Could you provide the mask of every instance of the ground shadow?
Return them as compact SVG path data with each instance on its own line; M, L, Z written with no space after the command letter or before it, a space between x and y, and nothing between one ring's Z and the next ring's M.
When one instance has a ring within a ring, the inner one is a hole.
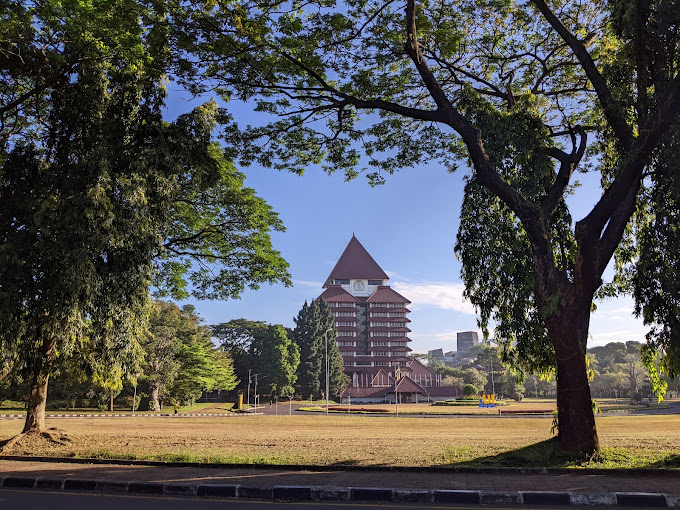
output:
M552 438L547 440L498 454L462 461L455 461L456 452L452 450L444 465L460 467L531 467L564 468L572 467L587 468L639 468L652 470L657 469L680 469L680 454L675 452L648 457L631 452L612 449L605 449L592 455L587 455L559 450L557 438Z
M558 448L557 438L552 438L547 440L498 454L473 459L465 461L450 462L446 465L466 467L567 467L581 464L588 461L588 457L581 454L563 451Z

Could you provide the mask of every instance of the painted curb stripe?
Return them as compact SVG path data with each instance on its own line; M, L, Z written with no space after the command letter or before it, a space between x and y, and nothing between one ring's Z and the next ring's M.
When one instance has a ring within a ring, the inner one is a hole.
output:
M599 493L593 494L541 491L502 492L498 491L397 489L377 487L278 486L270 488L221 484L188 485L153 482L136 482L77 479L63 479L16 477L0 477L0 487L6 488L64 490L148 494L162 494L222 498L238 498L292 501L361 501L435 503L512 506L533 505L587 506L594 505L628 507L666 508L680 508L680 497L671 496L658 493Z

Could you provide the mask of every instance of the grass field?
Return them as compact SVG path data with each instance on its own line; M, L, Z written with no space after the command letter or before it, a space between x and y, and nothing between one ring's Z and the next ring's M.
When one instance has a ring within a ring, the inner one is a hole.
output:
M503 418L466 417L444 418L405 418L306 414L302 416L245 416L218 418L112 418L48 420L48 427L57 427L68 435L70 440L60 445L41 438L19 443L6 454L128 458L208 462L333 465L337 464L405 466L474 465L503 466L510 465L620 467L661 467L680 468L680 415L598 417L597 424L603 452L588 460L557 456L550 438L551 419L525 417ZM0 420L0 441L19 433L23 424L20 420Z

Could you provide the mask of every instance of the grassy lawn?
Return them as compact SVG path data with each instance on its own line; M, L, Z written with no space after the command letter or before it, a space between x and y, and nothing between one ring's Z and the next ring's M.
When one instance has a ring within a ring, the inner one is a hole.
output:
M552 413L556 408L556 400L546 399L525 399L521 402L517 402L507 399L502 407L490 408L480 408L476 405L460 406L435 406L428 403L412 403L399 405L399 414L418 415L498 415L500 410L501 414L508 411L510 414L540 412ZM662 402L661 404L653 403L649 405L632 405L624 401L615 401L611 399L597 400L601 411L637 411L643 409L667 408L669 404ZM396 406L392 404L355 404L349 408L366 408L383 410L391 414L396 414ZM309 411L323 412L324 408L320 407ZM333 406L347 409L346 404Z
M403 466L473 465L500 466L510 465L616 467L665 467L680 468L680 416L609 416L596 418L603 452L590 460L568 458L557 455L549 438L552 421L548 418L519 417L507 418L459 417L447 419L378 417L306 414L294 415L183 419L156 418L48 420L48 427L58 427L69 436L69 441L59 445L37 437L18 444L7 454L151 459L210 462L331 465L336 464ZM2 420L0 424L0 441L19 433L23 424L20 420Z

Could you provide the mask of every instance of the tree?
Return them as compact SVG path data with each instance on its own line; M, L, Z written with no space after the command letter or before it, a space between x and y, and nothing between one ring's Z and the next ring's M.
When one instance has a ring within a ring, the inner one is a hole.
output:
M441 386L456 387L462 388L465 383L463 378L451 376L452 375L448 375L443 377L441 381Z
M499 2L406 0L406 9L387 0L354 0L343 3L312 1L304 4L242 0L237 3L186 11L183 36L177 49L190 69L197 67L228 95L257 100L257 110L280 116L268 125L245 129L234 150L245 161L299 172L320 162L327 171L344 171L349 179L366 167L374 184L400 168L415 166L429 158L452 170L461 161L469 165L456 252L462 261L466 295L478 309L484 332L492 319L497 323L495 338L502 340L506 359L513 358L527 369L556 370L560 448L591 453L599 448L585 364L591 306L595 297L635 288L639 311L653 328L649 342L671 361L677 345L678 293L673 283L678 254L674 221L678 200L677 135L680 89L677 5L671 0L620 0ZM574 223L564 198L575 190L575 174L593 169L602 175L603 194L588 214ZM616 251L619 273L613 285L603 285L604 272ZM659 286L671 291L667 294L653 293Z
M188 305L180 309L176 304L162 301L155 301L150 321L148 335L142 342L145 358L140 383L148 392L151 408L156 411L161 410L161 402L170 402L193 403L203 392L215 389L232 390L239 382L235 377L231 360L224 352L217 351L212 344L210 327L201 325L201 320L192 306Z
M322 382L324 376L323 371L324 363L323 359L324 355L323 335L318 334L321 327L318 309L313 301L310 306L306 301L295 319L295 327L292 333L293 341L299 346L301 362L298 368L297 389L302 396L307 398L321 394Z
M463 395L467 397L476 395L480 392L479 391L477 387L471 384L466 384L463 388Z
M219 344L221 349L230 356L234 363L236 375L241 382L241 387L247 386L249 378L249 370L252 371L252 367L248 358L250 346L255 336L264 335L266 330L270 326L266 323L261 321L252 321L244 319L234 319L230 321L211 326L212 334L215 341Z
M349 377L344 373L343 360L337 342L337 331L335 325L335 319L327 302L323 298L318 301L313 301L308 305L306 301L295 319L296 326L293 330L293 339L300 348L301 361L298 372L298 390L303 396L310 397L318 395L325 395L326 385L326 361L328 365L329 394L337 397L342 393L349 383Z
M75 351L87 336L95 343L103 381L113 389L121 376L135 374L138 345L147 313L151 283L163 295L221 298L237 297L246 285L256 288L263 282L288 282L287 264L271 246L269 231L284 229L275 212L243 184L244 179L211 138L221 112L210 102L168 124L161 116L166 94L163 82L169 67L168 16L164 5L127 0L122 2L41 2L30 7L15 7L0 22L0 34L19 33L23 39L3 44L0 66L8 66L0 84L3 145L0 161L0 346L2 371L10 367L30 378L32 386L24 431L43 431L48 380L55 361ZM24 42L31 48L25 67L16 68ZM44 56L35 52L47 40Z
M330 307L322 297L319 301L314 302L318 307L321 324L321 329L328 332L324 337L324 351L327 347L327 352L324 352L324 358L327 359L328 365L329 394L336 397L340 396L350 382L349 376L346 375L344 371L343 359L339 349L337 340L338 336L335 324L335 319Z
M249 347L248 366L252 368L254 372L258 374L258 379L265 393L274 396L285 396L290 394L297 379L296 373L300 360L300 354L298 346L292 341L287 330L282 325L270 325L256 333Z

